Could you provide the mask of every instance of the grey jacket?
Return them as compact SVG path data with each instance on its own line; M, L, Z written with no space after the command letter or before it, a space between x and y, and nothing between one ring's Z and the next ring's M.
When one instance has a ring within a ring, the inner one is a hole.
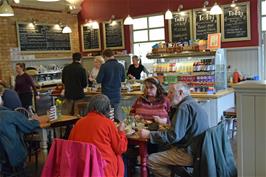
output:
M207 130L207 131L201 134L193 144L197 150L193 156L194 157L193 168L194 168L193 173L193 177L237 177L237 172L236 165L231 147L224 125L224 123L220 123L220 124Z
M171 120L171 128L167 130L163 131L152 131L150 135L150 139L151 143L158 144L168 144L177 146L179 148L186 148L191 145L194 139L200 134L209 128L208 117L207 113L203 109L191 96L187 96L177 105L173 106L173 113L170 118Z

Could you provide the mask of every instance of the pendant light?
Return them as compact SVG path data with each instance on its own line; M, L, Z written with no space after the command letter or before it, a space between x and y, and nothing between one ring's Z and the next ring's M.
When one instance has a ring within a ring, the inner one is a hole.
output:
M130 3L129 0L128 0L128 5L127 3L128 7L128 15L125 19L124 21L124 25L133 25L133 20L131 16L129 14L130 5L129 4Z
M168 20L173 19L173 15L171 11L168 9L165 14L165 19L167 19Z
M59 0L38 0L36 1L45 2L52 2L61 1Z
M99 24L96 20L94 22L93 20L91 27L92 25L92 29L99 29Z
M63 33L72 33L72 31L70 27L66 25L63 29L62 32Z
M211 8L210 13L212 15L219 15L223 13L223 12L220 6L215 2L214 6Z
M236 7L236 3L234 3L238 0L232 0L232 2L230 6L233 8Z
M124 25L133 25L133 20L131 16L129 14L124 21Z
M168 20L173 19L173 15L169 8L169 0L168 1L168 9L165 13L165 19Z
M14 12L12 8L8 3L7 0L3 0L3 2L0 8L0 16L3 17L7 17L14 16Z

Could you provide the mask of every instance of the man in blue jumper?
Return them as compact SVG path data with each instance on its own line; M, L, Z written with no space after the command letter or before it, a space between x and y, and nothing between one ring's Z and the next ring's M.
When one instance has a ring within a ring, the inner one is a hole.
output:
M102 94L107 95L111 102L111 105L114 109L114 118L121 121L123 119L122 116L119 104L120 103L121 93L121 82L125 82L125 70L122 64L119 63L115 58L113 53L111 49L107 49L103 51L103 56L105 60L105 63L101 65L99 72L96 79L97 83L101 83Z

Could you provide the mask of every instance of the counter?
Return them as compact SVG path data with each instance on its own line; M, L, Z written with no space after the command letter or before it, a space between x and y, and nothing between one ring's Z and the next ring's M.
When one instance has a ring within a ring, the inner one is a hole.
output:
M227 89L218 91L218 92L214 94L200 93L191 93L191 95L193 98L200 99L216 99L232 93L234 93L234 89L230 88ZM143 94L143 92L141 91L134 91L130 92L122 92L121 95L124 96L138 96ZM89 91L85 92L85 95L91 96L92 95L98 94L101 92L95 91Z

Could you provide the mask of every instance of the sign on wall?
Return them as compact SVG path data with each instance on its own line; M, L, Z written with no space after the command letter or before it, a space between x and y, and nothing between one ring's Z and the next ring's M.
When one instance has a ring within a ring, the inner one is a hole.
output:
M93 29L90 27L82 25L81 27L82 39L82 51L97 51L101 50L101 46L100 33L100 29Z
M216 33L220 32L220 21L219 16L215 15L210 15L210 11L202 11L202 9L194 9L193 12L193 29L194 39L205 40L207 39L208 35L209 34Z
M125 48L124 43L124 28L123 21L121 20L114 20L116 21L111 23L107 22L104 22L103 24L103 28L104 44L104 48L113 49L123 49Z
M242 3L237 3L237 7L231 7L230 5L222 6L223 10L221 27L222 33L222 38L223 42L230 41L251 40L250 31L250 2L244 2Z
M58 51L56 52L63 51L61 52L71 51L71 41L70 34L68 33L62 33L62 29L54 24L38 24L34 25L31 23L18 22L17 25L17 29L18 45L21 51L24 52L49 52Z
M173 13L173 19L170 20L172 21L169 21L169 41L172 42L177 42L188 41L192 39L192 12L190 9L189 11L185 11L177 12Z

